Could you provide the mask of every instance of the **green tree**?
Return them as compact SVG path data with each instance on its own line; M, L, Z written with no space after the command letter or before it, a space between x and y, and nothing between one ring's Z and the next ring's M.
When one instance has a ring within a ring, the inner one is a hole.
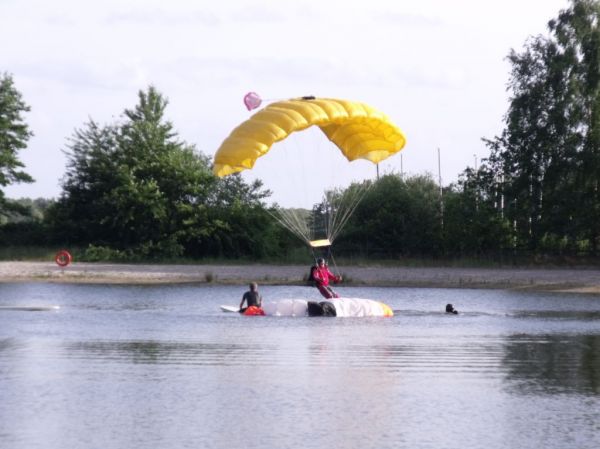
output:
M577 215L577 236L590 242L590 252L597 254L600 241L600 75L600 2L591 0L572 0L572 7L561 12L556 20L549 22L550 29L556 37L556 42L561 54L569 55L569 74L565 78L574 93L575 101L571 108L576 111L576 118L573 122L572 133L581 136L578 143L574 170L575 174L570 177L574 180L576 196L571 197L578 203L578 208L574 211Z
M6 74L0 74L0 186L5 187L14 183L24 182L29 183L34 181L31 176L20 169L25 166L18 158L18 152L26 148L28 141L32 134L22 115L30 110L23 100L20 92L15 88L12 76ZM0 190L0 215L4 215L8 212L15 209L10 201L7 201L2 190Z
M538 36L529 40L521 53L512 51L509 56L512 67L509 89L512 93L503 131L499 137L486 141L491 151L489 167L493 175L490 179L503 179L503 193L511 207L506 210L508 220L513 223L518 246L537 251L547 248L546 242L566 239L573 250L587 241L589 252L597 253L600 235L600 190L598 184L600 173L600 4L593 0L572 0L569 8L560 12L558 18L549 22L549 37ZM490 193L495 188L496 180L486 186Z
M171 123L164 118L167 101L154 87L139 93L139 103L132 109L126 109L121 123L102 127L92 120L73 135L68 144L68 168L62 183L63 194L47 214L60 241L93 246L94 255L102 253L97 247L107 248L119 257L148 259L156 257L193 256L260 257L273 249L272 241L267 237L271 226L261 200L270 193L263 192L261 183L245 184L239 175L220 179L212 175L209 158L197 152L193 146L179 140Z
M258 180L250 184L245 183L239 173L215 180L201 213L195 216L194 232L189 233L190 237L187 246L189 253L194 256L208 255L233 258L245 257L250 258L261 258L277 254L282 250L278 226L266 209L263 202L271 193L267 190L263 190L262 182Z
M359 252L366 256L377 255L390 258L402 256L437 256L442 249L440 212L439 205L439 188L429 175L411 177L404 179L398 175L390 174L379 179L367 193L358 205L347 226L347 230L340 234L337 245L340 251Z
M485 257L492 256L499 257L507 250L511 250L511 233L509 223L504 217L501 209L503 201L500 183L494 183L492 177L493 173L487 171L485 165L477 171L468 168L460 177L458 183L450 186L444 190L444 252L447 256L460 257ZM487 187L491 185L496 185L496 190Z
M3 219L5 221L0 227L0 245L5 246L25 246L29 247L33 245L48 246L48 231L44 221L45 215L47 210L54 201L40 198L34 200L27 198L22 198L17 200L11 201L11 209Z
M195 152L194 147L177 140L172 124L163 118L167 100L151 86L147 91L139 91L139 102L134 109L125 111L124 123L102 127L91 121L82 129L75 132L68 145L68 168L62 184L63 192L52 212L52 220L63 241L106 246L121 250L132 250L145 257L183 254L184 247L180 244L189 222L196 212L197 205L206 199L215 180L210 172L207 158Z

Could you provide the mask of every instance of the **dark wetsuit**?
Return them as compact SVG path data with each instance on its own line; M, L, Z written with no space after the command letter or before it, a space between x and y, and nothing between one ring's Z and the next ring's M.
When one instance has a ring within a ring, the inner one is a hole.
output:
M446 307L446 313L457 314L458 314L458 311L454 309L453 305L451 304L447 304Z
M247 305L246 308L252 306L260 307L262 302L262 298L258 292L256 291L250 291L252 290L245 292L243 296L243 300L245 300Z

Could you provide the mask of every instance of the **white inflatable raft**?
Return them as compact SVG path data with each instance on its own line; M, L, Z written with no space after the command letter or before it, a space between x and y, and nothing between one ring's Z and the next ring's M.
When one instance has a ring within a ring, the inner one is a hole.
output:
M266 315L275 316L326 316L349 317L389 317L393 316L393 311L389 306L381 302L369 299L359 298L333 298L331 299L318 302L309 301L302 299L286 299L277 301L263 302L262 307Z

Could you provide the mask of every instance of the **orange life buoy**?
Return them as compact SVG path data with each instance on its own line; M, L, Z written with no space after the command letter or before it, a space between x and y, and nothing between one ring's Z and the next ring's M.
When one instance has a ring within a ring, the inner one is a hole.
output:
M71 263L72 262L72 258L71 254L67 251L65 250L61 250L56 254L55 259L56 264L60 266L61 267L65 267Z
M245 310L243 314L247 316L264 316L265 314L262 308L255 306L250 306Z

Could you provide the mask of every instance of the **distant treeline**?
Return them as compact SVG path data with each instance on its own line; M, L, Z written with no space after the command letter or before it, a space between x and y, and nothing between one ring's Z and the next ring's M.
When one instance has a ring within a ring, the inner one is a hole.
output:
M373 183L336 242L335 251L339 256L389 259L408 258L484 258L503 261L518 258L570 257L583 258L598 256L600 237L600 10L599 1L575 0L550 23L548 36L531 37L520 52L512 51L508 57L512 67L509 83L510 101L501 135L483 141L491 153L477 168L464 170L457 182L442 188L429 176L387 175ZM56 200L9 200L0 195L0 245L51 245L84 248L83 256L90 260L139 260L212 257L283 260L304 248L304 244L278 225L265 205L270 195L258 181L248 185L238 174L221 179L212 175L210 159L178 139L171 123L163 119L167 101L153 86L139 93L139 102L132 110L125 110L122 122L106 125L88 122L68 140L68 167L62 183L62 195ZM13 160L8 169L5 154L0 160L0 183L27 182L27 175L14 169L20 165ZM5 75L3 82L10 93L12 79ZM317 204L311 213L318 215L324 208ZM0 120L0 146L9 140L2 139L3 127ZM20 138L26 141L28 130Z

